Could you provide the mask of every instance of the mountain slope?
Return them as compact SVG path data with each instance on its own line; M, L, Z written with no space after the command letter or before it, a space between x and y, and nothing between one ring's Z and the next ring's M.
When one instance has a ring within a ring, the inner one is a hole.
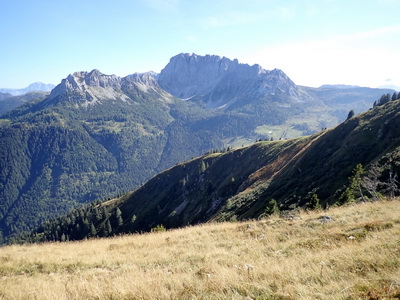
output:
M8 93L4 93L0 92L0 101L8 98L12 97L12 95Z
M400 99L375 108L361 115L354 117L331 130L323 131L315 135L286 141L260 142L250 146L221 153L209 154L178 165L155 176L140 188L125 196L72 212L66 216L48 223L38 229L30 238L34 240L57 240L56 235L74 239L79 239L90 236L106 236L114 234L150 230L160 224L169 228L178 227L215 220L230 220L256 218L269 213L271 200L276 199L281 210L288 210L298 207L310 207L312 195L316 194L322 205L331 205L339 201L339 197L344 191L354 168L358 164L364 165L368 171L375 162L381 167L381 174L377 177L383 182L388 182L390 176L400 172ZM75 224L81 224L78 231ZM59 228L57 235L53 228Z
M263 214L270 200L276 199L284 210L296 206L305 206L309 200L310 192L315 191L323 203L332 204L336 201L354 167L359 163L368 167L374 162L379 162L383 165L388 164L389 157L393 156L395 160L393 167L400 172L400 167L397 162L400 151L400 116L399 112L400 101L393 101L388 106L372 110L360 116L353 118L333 129L313 136L288 141L262 142L246 148L231 151L225 154L209 155L178 166L155 177L139 190L113 204L120 208L124 217L129 220L135 214L137 218L134 224L129 224L125 230L137 230L148 229L158 223L174 227L206 221L210 219L253 218ZM206 169L202 168L204 162Z
M49 218L63 214L72 208L91 201L120 195L136 188L156 174L176 164L214 149L235 148L252 143L256 139L280 139L312 133L339 122L334 110L303 87L296 86L281 70L265 71L259 65L251 66L215 56L202 56L182 54L173 58L161 73L136 73L122 78L114 75L106 75L97 70L73 73L64 79L48 96L38 95L21 106L1 116L0 123L0 239L32 228ZM215 196L214 202L221 203L231 194L222 193ZM254 172L260 166L250 164L249 174ZM226 190L237 188L237 183L227 185ZM194 217L184 222L192 222L205 219ZM277 147L285 147L289 144L276 143ZM190 97L189 101L178 97Z
M37 100L45 98L49 94L45 92L28 92L28 93L18 96L13 96L10 94L1 94L0 99L0 115L4 114L22 105L31 101L37 101Z
M246 195L239 195L230 199L232 208L226 207L220 212L221 217L225 213L230 217L237 214L239 218L247 218L253 215L261 215L266 206L264 202L247 200L245 207L242 203L244 199L250 199L256 195L260 198L268 201L276 198L284 209L298 206L302 207L310 201L310 193L315 192L322 201L330 205L336 202L348 183L348 178L357 164L361 164L368 169L376 162L386 170L383 176L387 176L388 169L393 168L394 172L400 173L399 157L400 153L400 138L398 134L400 127L399 101L395 101L382 108L372 110L351 119L333 129L326 132L312 142L306 150L298 154L295 160L290 160L283 170L265 183L265 180L261 180L260 185ZM260 172L259 176L263 178L265 172ZM253 186L258 184L257 180Z

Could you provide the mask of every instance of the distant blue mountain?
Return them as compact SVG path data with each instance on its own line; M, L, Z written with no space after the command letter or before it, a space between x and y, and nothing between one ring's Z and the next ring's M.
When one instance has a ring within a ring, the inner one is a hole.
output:
M56 85L51 84L47 84L39 82L36 82L31 84L27 87L22 89L14 89L4 88L0 88L0 93L8 93L14 96L17 96L25 94L29 92L34 92L39 91L48 92L52 90L55 86Z

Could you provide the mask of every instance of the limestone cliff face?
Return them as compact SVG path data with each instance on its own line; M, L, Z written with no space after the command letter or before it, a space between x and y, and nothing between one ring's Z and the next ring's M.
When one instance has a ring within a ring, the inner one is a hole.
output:
M199 95L204 95L212 91L222 80L228 76L232 77L243 77L244 73L257 72L257 67L253 68L246 68L245 65L240 65L237 60L231 60L225 57L214 56L214 55L199 56L195 54L181 54L172 57L169 63L161 72L158 79L160 86L172 94L180 98L188 98Z
M228 107L236 102L245 100L250 98L253 99L268 96L272 96L278 93L292 97L294 102L306 100L304 96L299 89L286 75L283 71L276 69L271 71L267 71L257 64L252 66L239 63L237 59L231 60L225 57L221 57L213 55L200 56L195 54L180 54L171 58L169 63L161 72L158 77L158 82L161 87L173 95L180 98L187 99L194 97L199 98L209 107L218 107L223 108Z
M131 101L129 91L133 89L136 89L143 93L150 93L155 94L159 97L160 101L168 100L172 97L159 87L156 78L157 74L153 72L141 73L137 73L124 77L119 77L115 75L106 75L95 69L90 72L76 72L63 79L60 84L53 89L47 101L48 105L55 103L60 96L63 97L63 102L66 99L80 106L87 106L106 101L112 100Z
M121 87L121 78L114 75L106 75L95 69L90 72L76 72L63 79L60 84L55 87L52 91L49 98L50 101L58 96L66 95L70 98L74 96L79 96L80 99L88 101L95 101L103 99L116 99L121 97L121 92L117 92Z

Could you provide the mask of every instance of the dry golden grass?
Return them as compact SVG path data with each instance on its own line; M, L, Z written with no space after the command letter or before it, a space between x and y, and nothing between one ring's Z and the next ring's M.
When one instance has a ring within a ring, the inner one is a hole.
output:
M275 217L255 222L210 224L165 232L77 242L0 247L0 299L223 299L386 299L393 299L400 296L400 200L393 200L335 208L322 212L303 212L293 220ZM335 220L324 225L316 219L323 215L329 215Z

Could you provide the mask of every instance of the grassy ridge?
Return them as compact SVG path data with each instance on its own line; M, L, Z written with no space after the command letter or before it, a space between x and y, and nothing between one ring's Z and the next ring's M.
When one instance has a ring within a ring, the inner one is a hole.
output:
M328 211L301 212L290 219L275 217L256 221L213 224L207 224L164 232L66 243L51 243L36 245L16 245L0 248L0 299L266 299L358 299L363 297L369 299L395 298L400 296L400 200L392 200L332 208ZM329 215L332 221L324 223L318 218Z

